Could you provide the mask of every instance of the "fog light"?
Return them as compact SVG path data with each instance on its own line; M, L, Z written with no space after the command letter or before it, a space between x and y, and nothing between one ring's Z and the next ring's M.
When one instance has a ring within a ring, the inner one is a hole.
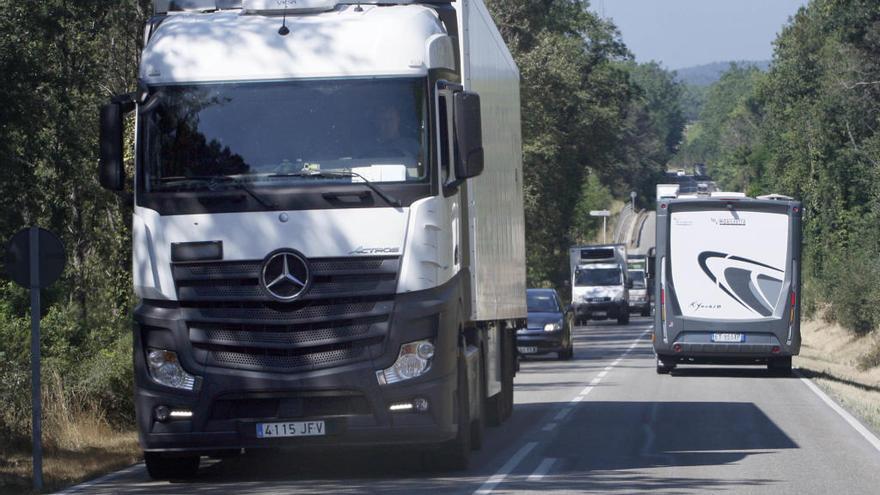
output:
M180 365L176 352L166 350L150 349L147 354L147 359L149 370L149 374L153 381L164 386L192 391L195 384L195 377L186 372Z
M418 377L423 375L431 369L432 361L435 351L433 343L428 340L423 340L402 345L396 362L389 368L382 370L376 372L378 382L382 385L392 384Z
M171 413L170 409L166 406L159 405L154 410L154 416L156 420L163 423L168 421Z
M674 352L679 353L682 351L682 347L681 344L674 344L673 347Z
M781 348L778 346L774 346L770 349L773 354L777 354L781 352Z
M422 413L427 411L429 408L429 404L426 398L416 398L409 402L392 403L389 407L389 411L394 412L406 412L413 411Z

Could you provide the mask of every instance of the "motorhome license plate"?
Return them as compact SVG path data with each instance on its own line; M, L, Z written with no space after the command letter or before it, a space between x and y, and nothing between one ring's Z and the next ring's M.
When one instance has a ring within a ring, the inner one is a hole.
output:
M712 342L723 343L740 343L745 342L745 335L741 333L714 333L712 336Z
M518 347L518 350L520 354L532 354L537 353L537 347Z
M306 436L323 436L326 434L325 421L307 421L305 422L292 422L258 423L256 426L256 433L258 438L276 438Z

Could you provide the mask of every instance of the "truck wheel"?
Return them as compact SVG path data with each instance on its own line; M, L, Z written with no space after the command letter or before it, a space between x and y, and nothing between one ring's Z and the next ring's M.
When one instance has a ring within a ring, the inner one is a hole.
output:
M674 370L676 366L674 363L668 363L662 360L659 356L655 356L656 364L656 374L670 374L672 370Z
M469 398L465 359L462 351L458 359L457 386L455 401L455 410L457 417L458 431L455 438L445 443L436 451L431 453L429 460L429 467L445 470L466 470L469 466L470 461L472 432L471 433L472 420L470 412Z
M516 357L514 337L506 333L501 342L502 349L501 353L503 361L501 367L501 391L494 396L488 398L485 411L487 424L494 427L500 425L511 416L513 410L514 398L514 376L518 368L518 363ZM519 357L524 360L524 355Z
M160 453L152 452L145 452L144 455L146 467L150 477L155 480L173 480L190 479L196 476L200 462L200 456L174 457L163 457Z
M647 317L651 316L651 312L650 307L646 308L643 308L641 312L641 316L643 317Z
M782 376L790 376L792 373L792 357L788 357L771 359L767 365L768 369L771 373L776 374Z
M618 316L618 317L617 321L619 325L628 325L630 320L630 317L628 311L627 311Z

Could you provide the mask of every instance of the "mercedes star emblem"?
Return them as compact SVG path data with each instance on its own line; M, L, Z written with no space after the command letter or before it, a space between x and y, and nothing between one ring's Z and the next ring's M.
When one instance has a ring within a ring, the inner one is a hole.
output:
M298 253L290 250L276 252L270 255L265 262L261 274L261 283L268 293L277 300L284 302L294 301L307 291L311 281L308 263L304 257Z

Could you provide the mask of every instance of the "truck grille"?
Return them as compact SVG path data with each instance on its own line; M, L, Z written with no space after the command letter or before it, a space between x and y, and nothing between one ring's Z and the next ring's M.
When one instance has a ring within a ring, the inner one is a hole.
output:
M399 267L399 257L378 257L374 258L339 258L310 260L312 283L307 293L295 302L281 303L271 299L259 282L263 261L175 263L172 268L176 289L196 359L201 364L228 368L285 372L303 371L358 362L382 351L388 329Z

